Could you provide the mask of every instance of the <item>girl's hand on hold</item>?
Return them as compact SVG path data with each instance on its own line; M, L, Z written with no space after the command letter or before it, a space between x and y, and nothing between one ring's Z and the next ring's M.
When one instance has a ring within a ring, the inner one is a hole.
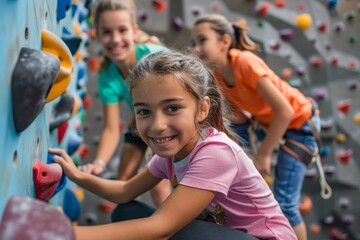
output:
M59 164L62 168L67 177L68 177L72 180L76 179L77 174L80 172L76 166L73 161L70 157L63 149L55 148L49 148L49 152L55 154L54 159L55 162Z
M270 175L271 173L271 156L264 156L258 155L254 160L254 164L257 169L261 175L265 178L265 177Z
M83 172L90 173L90 174L99 175L103 173L105 169L105 163L101 160L96 160L92 163L90 163L83 165L82 165L77 168Z

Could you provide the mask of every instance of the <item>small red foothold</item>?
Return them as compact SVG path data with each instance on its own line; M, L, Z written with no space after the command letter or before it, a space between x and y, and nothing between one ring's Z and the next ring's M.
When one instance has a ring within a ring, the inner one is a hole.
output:
M347 100L340 101L337 105L337 109L344 114L348 114L350 112L352 104L352 100L350 99L345 99Z
M340 159L338 160L344 164L350 163L349 162L353 154L353 150L350 148L348 149L343 151L339 151L337 154L337 158Z
M319 32L324 33L327 31L327 24L323 22L322 22L318 24L317 27Z
M323 64L323 60L319 57L314 57L311 59L311 63L314 67L318 68Z
M256 8L256 10L259 15L263 15L267 14L270 8L270 6L268 2L264 2Z
M275 6L279 8L282 8L286 6L286 1L284 0L276 0L274 3Z
M167 5L166 1L162 0L153 0L152 2L153 6L156 11L160 12L164 11L167 7Z

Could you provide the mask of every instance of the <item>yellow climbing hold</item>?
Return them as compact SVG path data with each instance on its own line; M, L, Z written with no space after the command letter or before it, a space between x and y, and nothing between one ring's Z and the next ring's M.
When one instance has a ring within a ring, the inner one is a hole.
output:
M82 202L84 199L84 194L85 196L84 191L82 188L77 188L75 189L74 190L75 194L79 202Z
M273 180L272 176L267 175L267 176L264 177L265 182L269 185L272 185L273 181Z
M354 122L359 125L360 125L360 113L357 113L354 117Z
M346 135L341 133L337 135L336 138L337 142L340 143L344 143L346 140Z
M304 14L300 14L295 18L295 22L298 27L303 30L304 30L308 29L311 25L312 23L312 19L310 15L306 13L302 13Z

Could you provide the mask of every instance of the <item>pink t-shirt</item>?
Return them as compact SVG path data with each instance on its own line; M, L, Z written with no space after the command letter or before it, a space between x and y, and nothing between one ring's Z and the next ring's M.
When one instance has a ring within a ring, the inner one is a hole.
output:
M149 162L148 167L151 173L157 177L170 179L174 185L178 184L191 187L209 190L216 193L214 198L208 206L199 217L201 220L211 221L244 231L253 236L263 239L297 239L288 221L283 214L269 187L256 169L251 159L250 160L241 147L229 138L224 132L219 132L213 128L206 128L204 139L198 143L189 156L181 161L174 164L172 158L163 158L156 155Z

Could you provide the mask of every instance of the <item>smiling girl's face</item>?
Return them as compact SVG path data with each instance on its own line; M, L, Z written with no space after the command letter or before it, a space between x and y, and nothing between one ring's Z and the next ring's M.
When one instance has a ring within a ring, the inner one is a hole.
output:
M110 10L102 12L99 18L98 29L98 38L103 47L105 55L110 58L113 62L118 63L124 63L131 58L134 51L134 43L135 35L138 30L138 26L133 24L130 13L126 10Z
M146 80L138 81L132 90L132 95L135 111L137 129L144 142L148 144L156 154L162 157L175 157L176 160L181 160L191 153L199 138L199 134L196 128L195 122L204 120L207 114L197 114L198 110L198 101L184 86L175 76L170 74L162 75L152 74Z
M227 60L228 49L229 47L226 41L223 40L225 39L212 29L210 23L203 22L205 23L200 23L194 26L192 30L192 45L195 52L201 59L205 64L212 67L218 65L223 59Z

